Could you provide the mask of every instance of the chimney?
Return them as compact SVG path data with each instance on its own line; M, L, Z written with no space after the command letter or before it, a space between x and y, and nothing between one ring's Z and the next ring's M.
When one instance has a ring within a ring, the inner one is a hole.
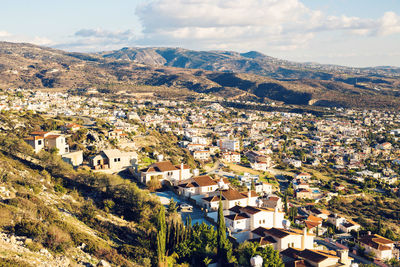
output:
M251 204L251 190L249 190L248 193L248 203L247 203L249 207Z
M368 231L367 234L368 236L371 235L371 231Z
M349 260L348 257L348 253L349 251L345 249L339 249L341 250L337 250L337 255L340 259L339 262L345 265L348 265Z
M276 205L273 215L273 226L276 228L280 228L278 225L278 208Z
M183 180L182 179L183 173L184 165L182 162L180 168L179 181Z
M304 227L303 229L303 233L301 243L301 249L304 250L306 245L307 231L307 227Z

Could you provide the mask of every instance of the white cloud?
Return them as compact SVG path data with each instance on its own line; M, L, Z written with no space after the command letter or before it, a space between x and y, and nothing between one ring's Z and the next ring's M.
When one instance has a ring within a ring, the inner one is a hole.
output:
M11 34L6 31L0 31L0 38L9 37Z
M295 49L306 45L318 32L335 31L344 31L349 34L364 35L386 35L400 32L400 19L394 12L387 12L381 19L375 20L344 16L328 16L318 10L311 10L298 0L161 0L146 1L137 7L136 12L142 23L143 29L143 37L138 42L144 45L162 45L183 46L192 48L209 49L222 48L242 50L256 49L261 50L271 49L282 50Z
M44 37L36 36L32 36L18 35L10 33L6 31L0 31L0 41L4 41L22 43L22 42L35 44L38 45L49 46L55 44L53 43L55 42L48 38Z
M380 24L379 34L384 35L388 35L393 34L400 33L400 16L397 15L393 12L386 12L383 16L380 21L381 26Z
M66 49L72 51L86 52L89 51L97 51L118 49L124 46L131 46L134 44L135 36L132 30L128 30L122 31L118 30L114 31L105 30L105 29L98 28L96 29L82 29L76 32L71 36L66 41L53 46L53 47L57 48Z

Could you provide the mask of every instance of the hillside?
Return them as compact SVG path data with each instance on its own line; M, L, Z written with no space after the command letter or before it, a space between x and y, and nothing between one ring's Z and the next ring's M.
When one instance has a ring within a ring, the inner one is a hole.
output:
M146 191L140 189L133 183L118 176L97 174L83 170L73 170L71 166L63 162L59 156L44 151L38 154L34 154L31 147L21 140L21 136L33 129L38 129L45 120L38 115L28 114L20 116L13 114L1 114L2 128L14 125L17 120L19 126L16 131L0 130L0 266L107 266L107 262L115 266L149 266L155 257L154 249L150 240L155 229L153 222L155 215L153 211L160 207L160 202Z
M360 74L353 76L339 72L324 74L305 68L297 70L279 67L283 62L255 52L241 54L232 52L201 52L179 49L125 49L111 53L90 54L74 53L28 44L20 44L0 42L0 88L17 87L38 89L43 88L54 90L73 90L89 88L95 88L104 93L114 93L121 90L127 93L144 92L154 92L160 95L183 97L199 93L207 93L227 99L239 99L265 102L276 101L288 104L377 108L386 107L395 108L400 106L400 78L380 75L383 77ZM228 68L224 62L233 62L237 68ZM252 73L258 63L261 76ZM298 71L309 74L299 76ZM184 53L185 57L178 56Z
M279 59L265 55L256 51L250 51L245 53L241 53L230 51L196 51L180 48L165 48L161 47L139 48L131 47L133 48L124 48L119 50L99 53L102 57L128 61L133 61L147 65L162 66L168 66L181 68L200 69L214 71L219 71L241 73L250 73L278 79L306 79L329 80L339 80L353 84L356 82L339 76L343 74L359 77L367 76L371 79L361 79L370 81L375 80L373 77L400 77L400 68L390 67L353 68L335 65L327 65L315 63L301 63Z

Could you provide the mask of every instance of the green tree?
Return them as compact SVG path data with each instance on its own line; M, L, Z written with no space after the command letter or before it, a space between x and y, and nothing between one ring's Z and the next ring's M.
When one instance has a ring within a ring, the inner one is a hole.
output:
M157 218L157 248L158 264L159 266L163 266L165 260L166 248L166 230L165 211L164 206L161 206Z
M288 194L286 190L284 198L284 211L287 216L288 213Z
M217 225L217 255L221 265L223 265L228 262L227 261L226 246L227 241L226 234L226 230L225 219L223 213L223 207L221 199L219 202L218 214Z
M245 267L250 266L250 260L253 256L260 255L263 259L263 266L272 267L278 267L283 266L282 260L279 256L279 252L275 250L270 246L262 247L258 244L254 242L245 242L241 244L235 251L235 255L237 256L237 262L239 266L243 266Z
M169 214L171 214L177 212L177 201L176 203L172 197L170 200L170 202L167 210Z

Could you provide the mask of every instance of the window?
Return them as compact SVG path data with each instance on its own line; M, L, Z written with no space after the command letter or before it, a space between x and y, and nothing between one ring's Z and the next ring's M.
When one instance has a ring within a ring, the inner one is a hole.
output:
M114 158L114 162L120 162L122 160L119 158Z
M38 145L42 145L42 140L38 140Z

